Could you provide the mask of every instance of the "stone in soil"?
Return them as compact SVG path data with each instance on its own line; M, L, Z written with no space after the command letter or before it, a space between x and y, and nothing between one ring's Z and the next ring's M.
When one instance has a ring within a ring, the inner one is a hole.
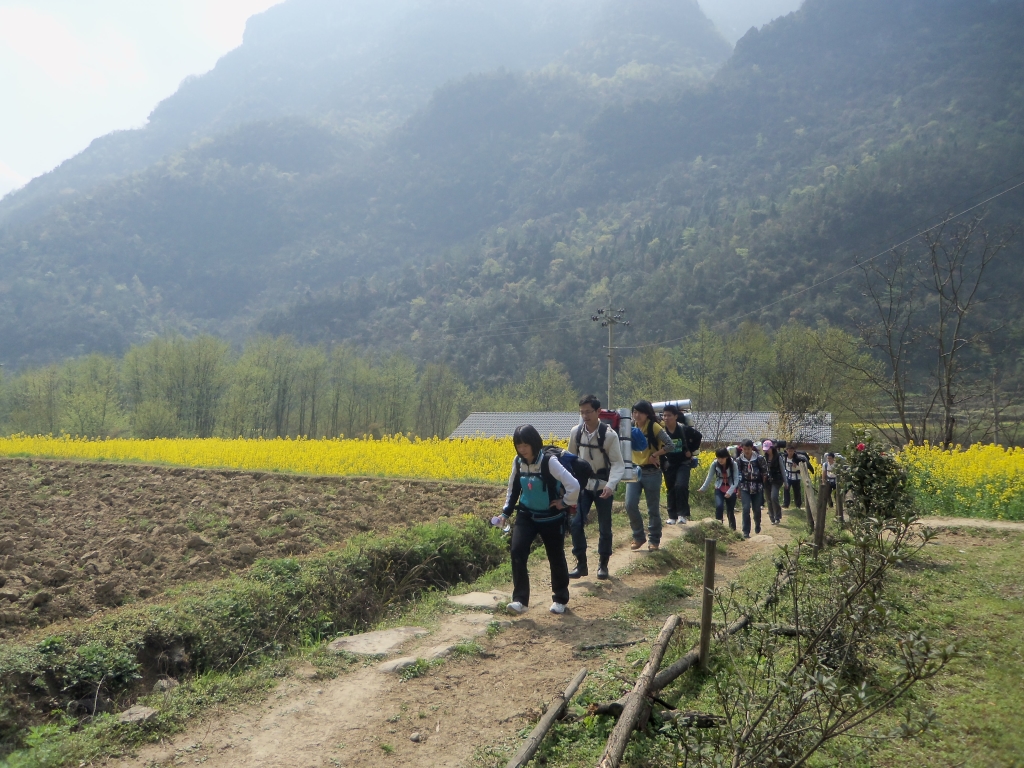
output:
M388 655L394 652L402 645L411 639L428 634L428 630L421 627L400 627L392 629L376 631L357 635L339 638L328 645L328 650L335 652L346 652L358 655Z
M158 715L157 710L140 705L136 705L121 713L117 719L122 723L143 723L153 719Z

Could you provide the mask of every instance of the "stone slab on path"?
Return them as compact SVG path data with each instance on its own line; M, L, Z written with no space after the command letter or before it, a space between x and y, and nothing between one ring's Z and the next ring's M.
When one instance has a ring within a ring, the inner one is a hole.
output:
M378 670L383 673L397 673L416 664L418 660L418 656L407 656L382 663L378 666Z
M422 627L400 627L391 629L371 632L340 638L331 643L326 647L333 652L345 652L360 655L389 655L394 652L409 640L428 634L428 630Z
M464 607L482 610L494 610L498 608L499 603L508 603L511 599L511 595L497 590L493 590L489 592L472 592L467 594L455 596L449 596L448 599L451 603Z

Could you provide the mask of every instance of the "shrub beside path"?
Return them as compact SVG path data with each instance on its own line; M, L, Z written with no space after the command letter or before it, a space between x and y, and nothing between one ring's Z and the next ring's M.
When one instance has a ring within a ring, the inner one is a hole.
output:
M614 616L626 603L662 576L634 566L650 556L646 551L631 552L627 539L611 558L612 579L601 583L592 576L572 583L570 612L560 617L549 615L549 579L545 560L531 570L534 598L530 611L494 637L479 639L486 653L454 659L428 669L424 675L403 681L397 674L381 672L379 659L331 680L316 680L313 667L300 665L261 704L243 706L232 712L217 712L169 742L143 748L119 765L158 766L202 762L211 768L291 766L414 766L429 767L470 765L480 750L501 744L512 751L518 746L520 730L533 724L549 701L582 666L600 667L601 659L582 660L576 656L581 645L617 642L643 637L648 623L656 631L664 617L652 617L642 628ZM734 579L752 556L769 552L791 538L789 529L769 526L764 534L734 544L718 561L718 580L723 584ZM439 645L473 634L474 613L456 613L444 617L433 633L406 642L398 656L426 656ZM672 607L688 619L699 618L699 599L690 596ZM686 526L665 526L663 544L682 536ZM631 648L604 650L608 656L624 656ZM510 618L500 613L494 617L502 622Z

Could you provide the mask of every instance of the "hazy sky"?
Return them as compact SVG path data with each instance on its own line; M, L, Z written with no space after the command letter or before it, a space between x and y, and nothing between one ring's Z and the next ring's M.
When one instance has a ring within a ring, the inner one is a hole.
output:
M84 149L91 140L113 130L141 126L157 102L174 92L184 76L209 70L220 56L240 44L247 18L276 4L280 0L0 0L0 197ZM799 0L701 0L701 4L731 41L752 25L759 25L798 6Z
M209 70L220 56L240 44L246 18L275 4L279 0L0 0L0 196L85 148L92 139L116 129L140 126L158 101L174 92L184 76Z

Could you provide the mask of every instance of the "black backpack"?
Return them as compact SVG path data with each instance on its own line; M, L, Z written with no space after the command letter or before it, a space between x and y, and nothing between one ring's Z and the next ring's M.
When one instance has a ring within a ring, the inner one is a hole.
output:
M686 450L693 454L699 452L703 441L703 434L693 426L684 425L684 431L686 446Z
M581 489L585 488L588 482L597 476L592 466L588 461L557 446L545 446L542 451L549 461L554 457L578 482ZM542 479L552 500L556 498L556 488L558 484L552 476L547 462L542 462L541 469Z

